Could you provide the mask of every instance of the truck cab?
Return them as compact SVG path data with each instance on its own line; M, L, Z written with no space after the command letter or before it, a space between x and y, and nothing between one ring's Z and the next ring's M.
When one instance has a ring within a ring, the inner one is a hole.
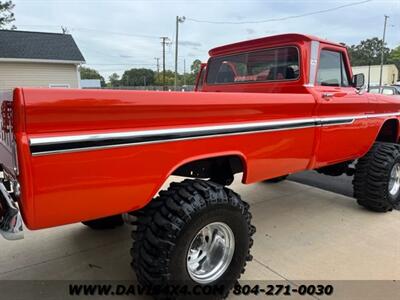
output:
M204 92L234 92L257 93L307 93L309 87L319 86L322 93L326 91L333 92L344 89L348 92L353 91L355 87L360 87L362 82L362 75L353 78L351 67L346 48L345 46L315 37L307 35L295 34L285 34L236 43L215 48L209 51L210 58L206 64L202 64L196 84L196 90Z

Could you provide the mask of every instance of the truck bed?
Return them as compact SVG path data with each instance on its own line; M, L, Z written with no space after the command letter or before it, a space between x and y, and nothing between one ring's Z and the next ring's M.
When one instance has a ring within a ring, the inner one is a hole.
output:
M313 116L315 98L305 90L300 94L196 93L94 90L38 89L16 89L14 96L15 134L17 142L21 184L24 220L31 229L41 228L87 220L134 210L144 206L155 194L169 175L188 161L212 156L233 155L240 157L244 166L243 182L248 183L270 178L290 172L306 169L312 157L315 129Z

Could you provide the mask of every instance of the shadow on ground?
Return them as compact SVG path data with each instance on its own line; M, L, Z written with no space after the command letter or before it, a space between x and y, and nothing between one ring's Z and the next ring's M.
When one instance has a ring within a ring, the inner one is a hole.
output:
M322 189L350 197L353 197L353 188L352 183L353 177L345 175L339 176L329 176L318 173L315 171L308 171L290 175L288 178L289 180L304 184Z

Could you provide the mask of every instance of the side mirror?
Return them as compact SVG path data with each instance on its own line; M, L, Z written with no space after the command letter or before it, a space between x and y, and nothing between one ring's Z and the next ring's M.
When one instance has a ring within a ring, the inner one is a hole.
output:
M360 88L364 86L364 80L365 82L364 74L362 73L357 74L353 75L352 82L353 87L358 88Z

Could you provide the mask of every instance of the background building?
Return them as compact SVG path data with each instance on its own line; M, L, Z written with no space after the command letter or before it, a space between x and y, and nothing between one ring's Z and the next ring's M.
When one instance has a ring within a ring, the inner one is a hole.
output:
M376 86L378 86L380 81L380 65L373 65L369 66L367 65L365 66L356 66L352 67L353 74L363 73L365 77L365 85ZM385 85L391 85L397 82L399 71L394 64L383 65L382 84Z
M18 86L41 87L50 87L79 88L80 84L79 65L85 62L84 58L71 35L67 34L63 34L6 30L0 30L0 91L9 91Z

